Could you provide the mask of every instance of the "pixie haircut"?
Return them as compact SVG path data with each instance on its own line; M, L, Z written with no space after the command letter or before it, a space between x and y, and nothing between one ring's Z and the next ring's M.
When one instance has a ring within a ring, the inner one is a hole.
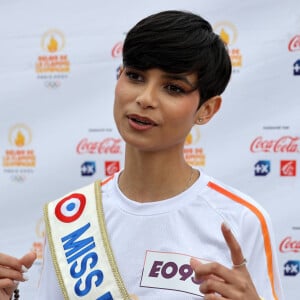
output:
M127 34L123 48L123 63L125 67L128 66L143 70L154 68L158 68L166 72L173 73L196 73L198 77L197 88L200 95L200 105L213 96L219 95L225 90L231 75L231 63L226 46L219 36L213 32L212 26L203 18L190 12L182 11L170 10L151 15L138 22Z

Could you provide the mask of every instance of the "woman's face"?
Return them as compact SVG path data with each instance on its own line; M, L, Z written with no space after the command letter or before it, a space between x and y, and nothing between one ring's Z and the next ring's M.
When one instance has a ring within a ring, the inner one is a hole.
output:
M144 71L138 70L130 67L126 67L121 73L115 89L114 117L118 129L125 142L143 151L155 151L168 150L173 147L177 147L182 148L186 137L195 123L197 116L197 109L199 102L199 91L195 89L197 78L197 74L171 74L158 69L151 69Z

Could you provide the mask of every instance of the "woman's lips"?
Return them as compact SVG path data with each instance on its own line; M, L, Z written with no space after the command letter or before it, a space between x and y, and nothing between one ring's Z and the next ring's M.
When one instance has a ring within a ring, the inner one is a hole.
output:
M153 120L147 117L136 115L129 115L127 116L128 118L130 126L138 130L146 130L158 125L153 121Z

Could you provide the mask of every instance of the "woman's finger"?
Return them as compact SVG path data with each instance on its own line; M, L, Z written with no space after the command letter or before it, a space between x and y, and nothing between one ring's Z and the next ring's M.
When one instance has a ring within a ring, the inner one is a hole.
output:
M222 232L225 240L230 250L233 267L245 269L244 267L246 261L243 255L242 250L239 244L233 234L229 226L224 222L221 227Z
M0 253L0 266L1 266L13 269L21 272L22 270L22 264L19 259L16 258L12 256L2 253Z
M21 264L27 268L28 269L30 268L36 259L37 257L36 253L31 251L32 252L30 252L23 256L20 260Z

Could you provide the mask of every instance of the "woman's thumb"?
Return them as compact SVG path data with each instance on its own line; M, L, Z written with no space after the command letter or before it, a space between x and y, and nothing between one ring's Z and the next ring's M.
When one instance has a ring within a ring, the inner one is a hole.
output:
M28 253L21 258L20 261L22 264L23 265L28 269L31 267L35 260L37 256L35 252L32 251Z

